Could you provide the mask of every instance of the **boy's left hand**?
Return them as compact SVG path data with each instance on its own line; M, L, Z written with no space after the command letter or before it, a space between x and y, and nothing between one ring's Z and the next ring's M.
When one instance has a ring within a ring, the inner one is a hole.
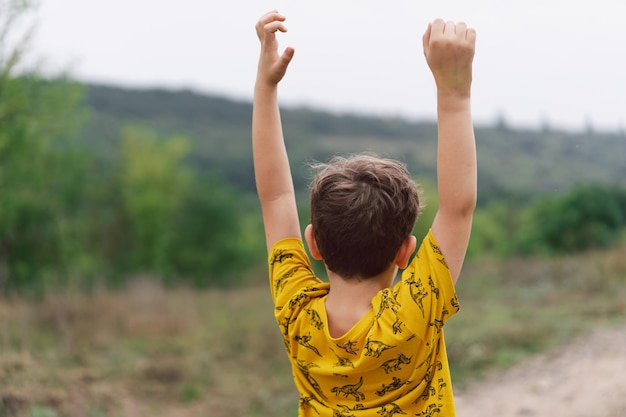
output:
M294 49L288 46L280 56L278 50L278 43L276 37L276 32L286 32L287 30L283 23L286 18L275 10L263 15L255 26L258 37L261 43L261 50L258 67L257 82L265 83L269 86L275 86L281 81L294 54Z

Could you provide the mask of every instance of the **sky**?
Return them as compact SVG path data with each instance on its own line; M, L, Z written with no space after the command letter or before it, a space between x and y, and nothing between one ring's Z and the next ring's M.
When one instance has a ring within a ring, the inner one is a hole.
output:
M368 0L222 0L39 0L33 49L51 71L65 68L75 79L127 87L185 89L251 101L259 46L253 26L262 14L275 8L287 17L288 32L279 36L280 47L293 46L297 51L279 90L281 103L332 111L420 119L434 119L436 106L434 83L423 56L421 37L429 22L437 18L464 22L477 30L477 44L474 62L473 113L476 123L491 123L501 119L513 126L549 127L576 130L592 127L599 131L625 131L626 125L626 4L619 0L531 0L508 2L493 0L394 0L387 2Z

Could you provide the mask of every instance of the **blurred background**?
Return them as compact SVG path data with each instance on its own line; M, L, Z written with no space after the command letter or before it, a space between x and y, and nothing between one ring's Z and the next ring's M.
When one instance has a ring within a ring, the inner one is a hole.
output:
M368 151L403 160L424 189L428 207L415 228L418 238L425 236L437 208L435 87L422 54L421 37L429 21L437 17L466 22L478 31L473 97L479 164L479 201L464 275L457 287L463 310L447 325L448 348L456 386L461 393L490 375L589 335L591 330L623 328L626 311L626 81L626 44L617 0L592 3L531 0L517 6L489 0L425 2L395 1L391 7L370 0L297 4L284 0L211 3L195 1L0 0L0 416L269 416L296 415L297 397L267 288L264 235L254 183L250 141L252 92L259 48L253 26L262 14L274 8L287 15L288 32L279 38L282 46L293 45L297 52L281 88L283 122L303 223L307 222L308 163L342 153ZM617 416L623 401L597 415Z

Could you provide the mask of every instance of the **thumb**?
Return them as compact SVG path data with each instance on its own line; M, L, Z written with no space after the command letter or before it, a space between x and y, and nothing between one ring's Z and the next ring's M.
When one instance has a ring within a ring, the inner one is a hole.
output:
M287 68L293 57L295 52L294 48L290 47L287 47L284 51L282 55L281 55L277 64L281 73L283 73L286 72Z

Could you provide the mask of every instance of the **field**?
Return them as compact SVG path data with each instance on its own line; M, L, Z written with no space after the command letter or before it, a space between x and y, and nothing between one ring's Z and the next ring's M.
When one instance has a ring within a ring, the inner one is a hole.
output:
M297 400L279 331L273 322L271 302L262 271L251 285L242 289L218 290L165 289L149 280L139 279L123 292L97 291L89 296L66 293L46 296L37 301L16 299L0 299L0 417L57 417L66 416L105 417L166 416L170 417L295 416ZM462 311L446 325L446 333L455 387L460 392L469 391L483 379L542 352L565 345L576 338L599 328L616 328L626 324L626 245L607 251L547 259L480 260L467 264L458 287Z

